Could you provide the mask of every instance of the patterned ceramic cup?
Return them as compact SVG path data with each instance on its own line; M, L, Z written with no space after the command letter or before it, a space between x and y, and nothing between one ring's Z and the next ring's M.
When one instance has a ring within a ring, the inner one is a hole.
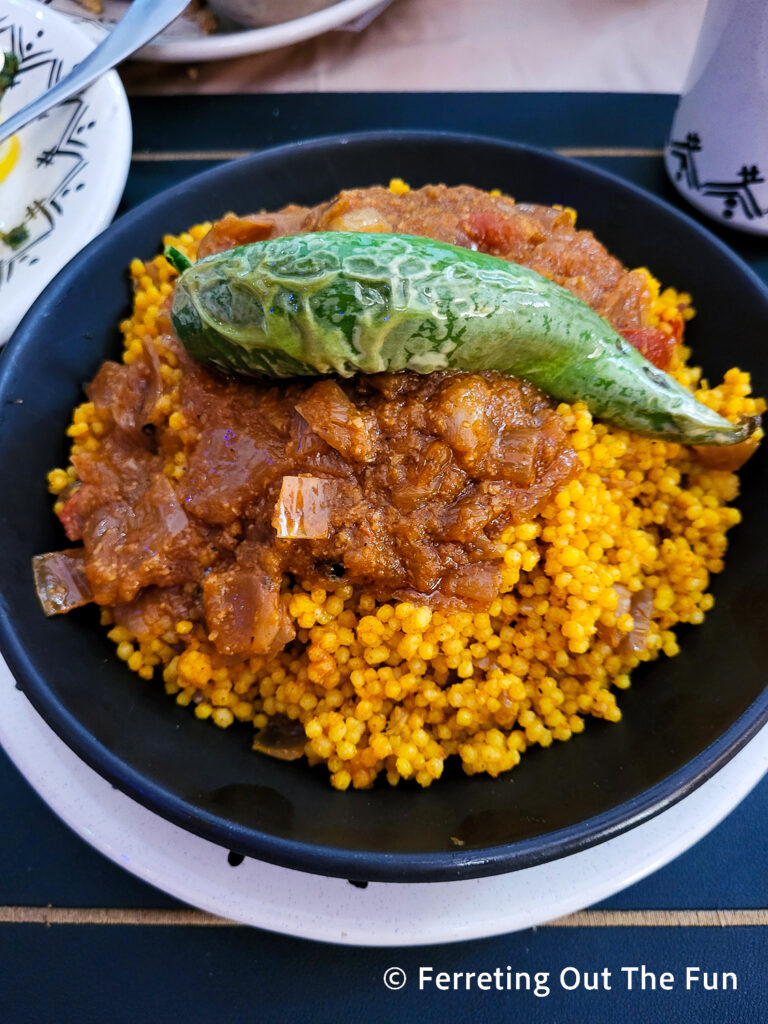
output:
M665 150L666 168L675 186L697 209L734 228L757 234L768 234L768 0L709 0L693 61Z

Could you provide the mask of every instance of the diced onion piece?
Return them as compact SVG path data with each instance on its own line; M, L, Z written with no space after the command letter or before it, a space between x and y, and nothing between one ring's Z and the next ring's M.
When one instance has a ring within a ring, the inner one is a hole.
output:
M273 513L272 523L279 539L325 539L329 536L330 518L334 495L334 482L326 479L307 476L284 476L282 482L281 491Z
M618 599L615 614L617 619L630 612L632 603L632 594L626 586L620 583L616 583L613 587Z
M257 732L253 741L253 749L260 752L281 760L292 761L300 758L304 755L307 739L304 727L298 720L293 720L283 715L274 715L265 727Z
M392 224L384 218L380 211L374 207L361 207L346 211L334 217L329 225L331 230L344 231L388 233L392 231Z
M278 653L296 634L287 612L280 600L280 582L256 563L236 564L220 571L212 571L206 577L202 586L203 608L209 639L213 641L219 654L239 656L262 655L269 658Z
M443 585L447 593L454 595L468 602L475 602L481 605L489 604L498 591L500 581L498 564L487 562L477 562L452 571L443 577Z
M632 595L630 611L633 621L633 627L630 633L624 639L624 648L634 654L639 654L646 650L653 607L653 594L648 588L644 589Z
M369 423L342 389L335 381L325 380L313 385L296 404L295 408L316 434L347 459L359 462L371 462L374 455L374 444L369 427Z
M141 500L146 503L152 514L146 514L143 528L152 548L158 548L164 545L184 531L189 525L189 520L169 480L163 475L157 475Z
M33 556L32 563L36 591L46 616L62 614L93 601L92 590L84 570L84 549L79 548Z
M614 614L616 620L624 615L630 613L632 602L632 593L624 584L614 583L613 589L617 596L617 604ZM601 640L615 648L626 643L626 636L615 626L609 628L599 623L597 629Z

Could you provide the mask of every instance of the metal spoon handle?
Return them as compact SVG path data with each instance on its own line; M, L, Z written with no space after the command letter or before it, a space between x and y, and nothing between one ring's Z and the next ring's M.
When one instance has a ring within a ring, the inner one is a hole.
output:
M127 12L107 37L66 76L55 86L0 125L0 142L5 140L32 120L59 103L84 90L103 74L114 67L152 39L187 7L188 0L134 0Z

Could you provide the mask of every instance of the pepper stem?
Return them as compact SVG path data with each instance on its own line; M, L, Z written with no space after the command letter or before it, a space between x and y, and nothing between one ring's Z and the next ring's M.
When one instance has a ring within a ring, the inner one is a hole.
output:
M173 246L167 245L164 250L164 255L167 261L176 269L178 273L182 273L193 265L191 261L181 252Z

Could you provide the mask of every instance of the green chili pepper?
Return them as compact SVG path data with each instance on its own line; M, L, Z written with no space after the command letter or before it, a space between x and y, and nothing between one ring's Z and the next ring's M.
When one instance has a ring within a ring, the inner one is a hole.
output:
M584 401L593 414L621 427L686 444L733 444L746 439L756 427L754 419L734 425L707 408L668 375L651 364L578 297L535 272L502 259L425 238L402 235L331 232L282 237L214 254L185 269L181 261L171 318L178 337L193 357L227 373L249 376L287 377L411 370L421 373L447 369L470 371L493 370L524 378L563 402Z

